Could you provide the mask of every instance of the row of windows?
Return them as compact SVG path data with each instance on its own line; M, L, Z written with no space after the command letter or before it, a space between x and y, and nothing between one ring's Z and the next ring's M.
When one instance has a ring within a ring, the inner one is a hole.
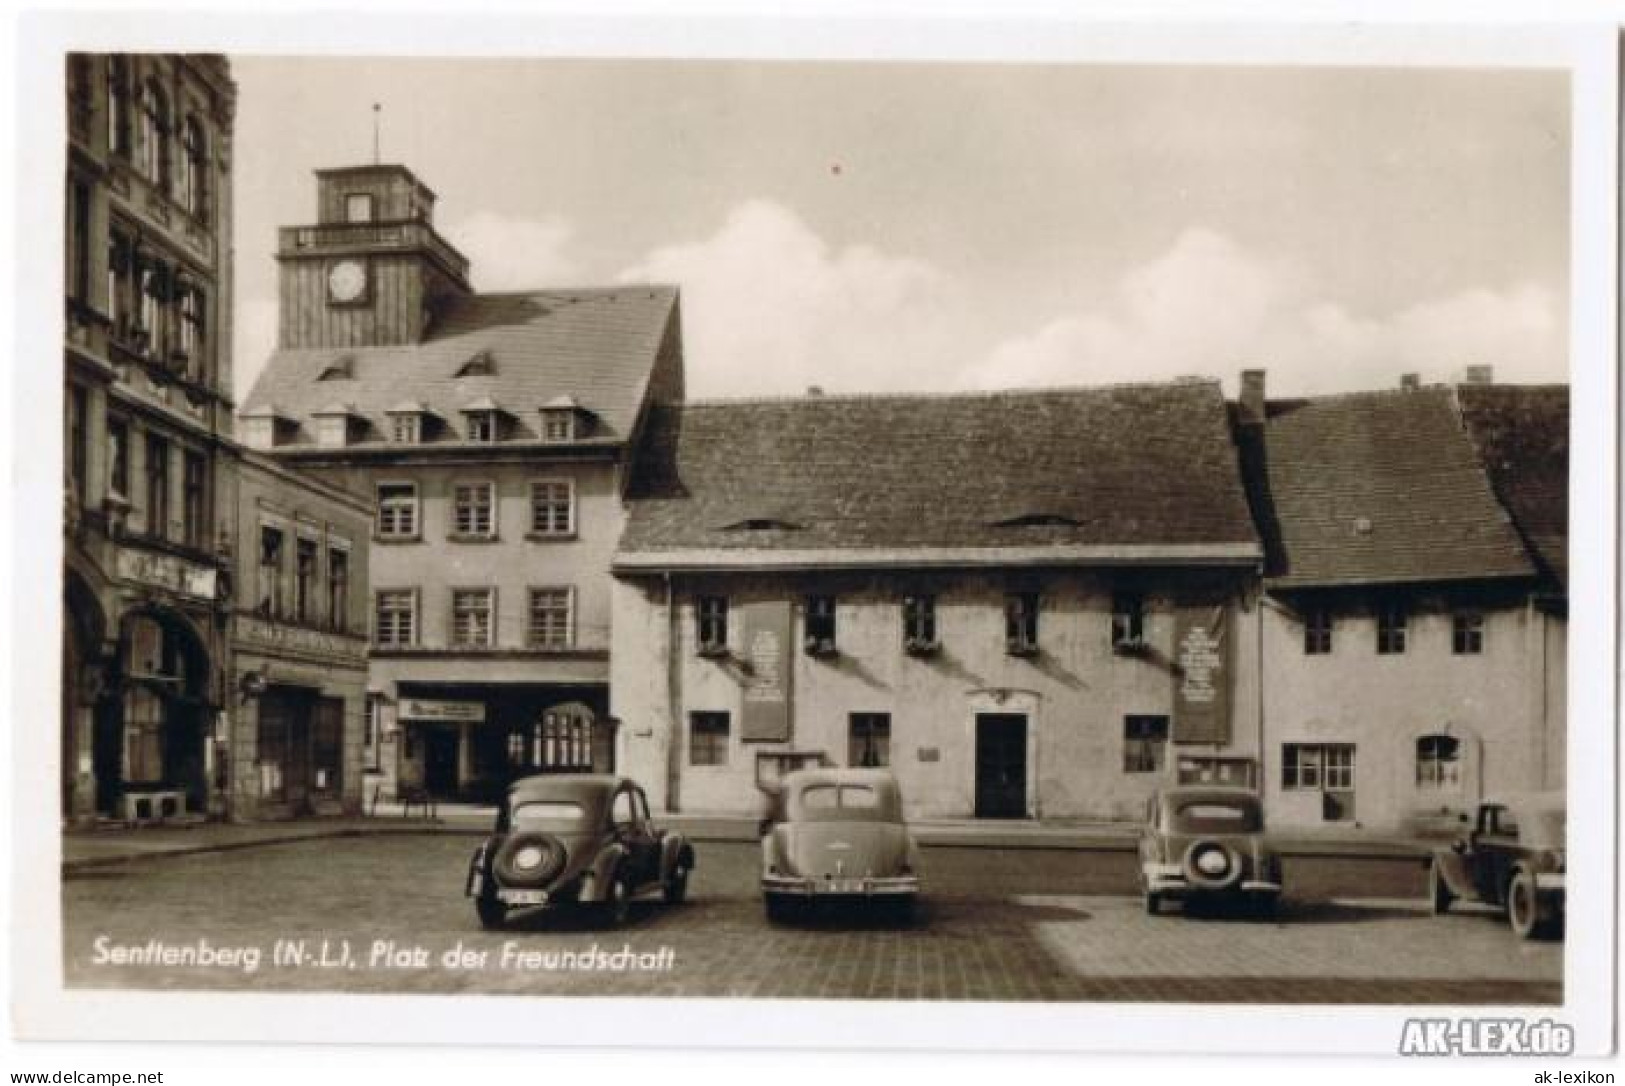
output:
M1131 774L1159 773L1164 769L1171 721L1167 715L1129 715L1124 717L1123 742L1123 772ZM846 764L855 767L882 768L892 765L892 721L889 712L853 712L848 717ZM689 763L693 766L724 766L728 764L732 717L727 711L695 711L689 715Z
M202 283L179 266L136 243L122 230L115 229L109 234L107 280L108 311L114 337L126 348L159 362L195 380L203 376L206 349L207 295Z
M1005 595L1005 651L1015 655L1028 655L1038 652L1041 600L1038 593L1016 592ZM939 648L936 597L929 595L905 595L902 607L902 634L905 650L912 652L931 652ZM1115 592L1109 630L1111 646L1118 652L1130 653L1144 646L1145 597L1138 593ZM823 594L806 597L804 616L804 644L809 652L834 652L837 647L837 596ZM729 598L723 596L701 596L696 603L696 636L701 654L716 654L726 651L728 639Z
M575 647L575 592L571 586L532 587L526 591L525 646L532 648L562 650ZM494 587L454 588L451 592L450 626L452 646L462 648L496 648L497 591ZM374 593L374 643L380 648L405 648L417 646L422 633L419 618L420 595L418 589L380 589Z
M421 445L433 435L432 430L450 430L450 423L437 415L418 410L390 412L388 437L393 444ZM465 427L461 437L470 442L495 443L513 435L517 421L509 412L497 409L464 410ZM547 444L565 444L573 442L583 434L578 412L573 409L542 408L538 435ZM336 429L324 440L323 444L343 444Z
M495 483L491 482L455 483L452 488L450 532L452 539L495 539L498 532L498 507ZM528 534L532 536L566 538L574 535L576 522L574 486L570 480L541 480L530 483ZM377 488L376 534L380 539L415 540L421 538L421 501L417 484L409 482L381 483Z
M1406 653L1409 641L1409 612L1401 605L1390 605L1379 609L1376 618L1376 652L1380 655L1394 655ZM1456 612L1452 617L1452 652L1457 655L1480 655L1484 650L1485 622L1483 614L1475 611ZM1304 614L1304 652L1308 655L1327 655L1333 652L1335 620L1328 610L1313 610Z
M138 172L163 193L174 198L187 213L206 225L211 212L208 203L208 145L205 125L195 113L188 112L178 120L173 117L168 96L156 76L135 84L128 57L111 56L107 71L107 145L114 154L131 161Z
M145 513L146 532L153 538L183 543L199 550L207 546L208 473L206 456L199 452L183 449L180 460L181 521L179 538L174 538L170 523L174 497L172 462L175 447L168 439L151 432L144 434L144 479L139 494L133 487L131 460L133 436L130 421L120 416L107 416L108 465L107 487L110 495ZM67 400L67 428L71 477L81 496L86 495L88 464L88 395L76 385L71 388Z
M268 524L260 527L256 611L263 616L305 625L324 623L332 630L344 632L348 629L351 571L348 543L331 539L326 549L325 580L319 567L321 546L316 538L299 533L294 540L290 575L286 530L282 527Z

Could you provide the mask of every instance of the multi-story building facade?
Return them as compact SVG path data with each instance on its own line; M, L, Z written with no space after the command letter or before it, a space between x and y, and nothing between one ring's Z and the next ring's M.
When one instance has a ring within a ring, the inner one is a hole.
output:
M637 286L479 294L470 289L468 262L433 226L434 194L404 167L387 165L318 171L318 222L280 231L281 312L279 345L240 413L245 442L290 467L367 495L372 505L370 711L386 791L486 796L520 773L610 767L614 756L609 706L610 559L623 524L627 461L653 404L683 397L683 362L677 291Z
M223 714L229 710L227 565L220 542L230 522L222 502L232 421L230 374L231 143L235 90L226 60L216 55L70 55L66 69L67 169L65 193L65 537L61 793L65 820L220 812L224 805L219 759Z
M259 454L241 451L234 471L237 553L231 631L233 708L224 756L229 816L235 819L291 818L307 815L356 815L363 809L367 764L367 590L371 504L365 498L299 475Z
M805 762L891 767L900 779L910 815L922 817L1129 818L1170 778L1254 782L1260 738L1258 574L1262 555L1241 484L1226 406L1215 381L1047 392L720 402L659 408L640 452L626 530L616 558L612 708L622 724L619 761L667 808L744 815L758 810L762 782Z
M1237 422L1260 531L1268 550L1263 632L1266 803L1277 825L1406 830L1438 828L1488 794L1562 787L1566 752L1566 568L1568 392L1566 386L1494 386L1482 370L1462 386L1416 386L1303 401L1264 402L1261 371L1246 379Z

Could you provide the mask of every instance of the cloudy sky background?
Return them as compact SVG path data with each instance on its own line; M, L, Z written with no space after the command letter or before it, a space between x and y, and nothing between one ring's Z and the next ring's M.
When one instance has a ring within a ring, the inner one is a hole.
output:
M1569 131L1566 77L1535 71L627 61L374 60L234 57L240 93L236 134L237 388L246 392L275 344L275 228L315 220L314 168L370 162L373 102L382 104L382 160L407 164L438 194L437 226L470 258L477 290L659 281L679 285L692 396L970 389L1221 376L1231 391L1240 368L1267 367L1272 394L1312 394L1394 384L1402 372L1444 382L1483 362L1508 381L1567 379Z

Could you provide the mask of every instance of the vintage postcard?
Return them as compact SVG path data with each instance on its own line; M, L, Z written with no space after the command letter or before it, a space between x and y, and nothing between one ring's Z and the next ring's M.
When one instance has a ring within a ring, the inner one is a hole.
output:
M39 187L38 244L61 271L25 285L23 357L40 359L26 392L45 542L26 573L34 669L18 745L19 905L15 1018L28 1037L492 1041L544 1001L575 1043L788 1044L1182 1051L1592 1054L1611 1046L1614 828L1614 177L1617 40L1577 28L1132 27L1063 23L826 27L717 23L706 38L571 20L427 17L436 43L340 18L320 49L263 19L169 34L168 22L36 20L26 78L41 109L19 146ZM645 1033L616 1033L624 998L663 1008ZM790 1033L728 1033L722 1023L784 1020ZM1334 1008L1276 1024L1283 1006Z

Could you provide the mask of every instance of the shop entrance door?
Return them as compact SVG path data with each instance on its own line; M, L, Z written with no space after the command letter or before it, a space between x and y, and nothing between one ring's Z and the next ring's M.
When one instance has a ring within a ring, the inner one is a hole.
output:
M1027 718L1022 714L978 714L976 718L976 754L975 813L978 818L1018 819L1026 817L1026 752Z
M454 795L458 787L458 732L452 728L433 726L424 726L424 786L433 796L444 797Z

